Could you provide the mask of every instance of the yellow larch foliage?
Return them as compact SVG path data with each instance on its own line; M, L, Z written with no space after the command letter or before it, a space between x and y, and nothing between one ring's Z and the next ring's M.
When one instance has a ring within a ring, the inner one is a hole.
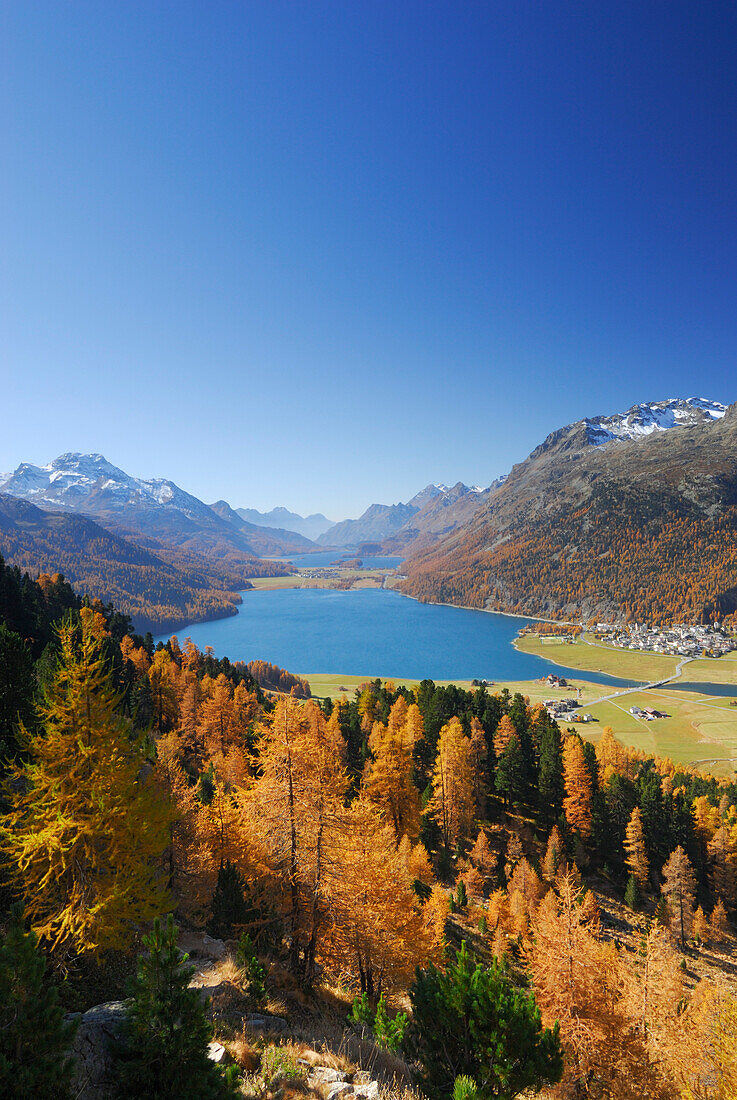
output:
M585 761L582 742L577 735L569 735L563 744L563 757L565 793L563 804L564 814L571 829L585 839L590 836L592 824L592 789L590 776Z
M480 829L473 847L470 853L470 858L482 874L487 877L493 874L498 862L497 856L490 846L486 833L483 829Z
M25 898L26 914L39 937L53 948L80 953L97 953L127 944L135 928L170 908L164 877L160 873L161 858L168 841L168 808L153 775L146 770L142 746L133 738L130 720L123 718L95 624L83 618L79 628L67 622L59 630L60 661L40 709L42 732L26 733L29 761L10 767L8 789L10 809L3 819L2 844L14 883Z
M433 794L428 806L428 812L437 822L440 827L446 847L455 843L459 837L468 835L473 821L473 787L470 760L470 742L464 733L459 719L454 717L440 731L436 761L432 780Z
M516 728L509 715L503 715L500 720L494 735L494 748L497 759L500 757L509 744L512 738L518 736Z
M365 794L384 814L394 831L397 844L405 834L415 837L419 831L420 805L419 793L413 779L413 755L415 740L416 721L410 722L406 700L401 695L392 707L386 728L378 723L374 724L370 744L373 760L367 770L363 786Z
M719 811L717 807L712 806L706 796L698 796L693 800L692 811L696 832L704 844L709 842L721 824Z
M625 832L624 848L626 855L625 864L636 879L640 886L644 888L647 886L649 871L649 862L645 843L641 812L639 807L635 807L632 813Z

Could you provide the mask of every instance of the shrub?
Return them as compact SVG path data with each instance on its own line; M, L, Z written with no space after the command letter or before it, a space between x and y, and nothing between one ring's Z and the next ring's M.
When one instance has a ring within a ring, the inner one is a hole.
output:
M476 1083L473 1078L465 1075L461 1075L455 1078L453 1093L453 1100L477 1100L478 1094L478 1089Z
M393 1017L389 1015L385 998L383 994L379 998L375 1012L372 1007L367 994L363 993L360 997L355 997L349 1016L350 1022L360 1028L371 1028L377 1045L396 1053L403 1044L408 1024L408 1016L404 1013L399 1013Z
M399 1013L392 1018L388 1013L385 999L382 993L377 1006L373 1027L375 1039L378 1045L395 1053L399 1051L403 1044L408 1024L408 1016L404 1013Z
M374 1017L374 1013L369 1001L368 994L364 992L360 997L358 996L354 999L351 1010L349 1014L349 1020L355 1025L359 1027L363 1026L370 1027L373 1025Z
M300 1079L306 1076L306 1069L298 1062L296 1053L288 1047L269 1045L263 1052L261 1060L261 1075L265 1083L273 1082L276 1077L288 1079Z
M641 906L641 896L638 882L634 875L630 875L626 887L624 899L626 905L634 911L638 910Z
M170 914L164 927L156 920L151 934L143 939L148 952L141 957L133 991L133 1000L127 1016L124 1044L121 1054L119 1096L133 1099L145 1096L151 1100L179 1100L184 1096L196 1097L200 1100L224 1100L235 1095L237 1071L234 1067L224 1072L207 1057L207 1048L211 1038L211 1029L205 1014L205 1007L198 989L188 987L195 968L187 965L187 955L181 955L177 947L177 929Z
M510 1100L524 1090L558 1082L562 1076L563 1064L558 1024L552 1029L543 1029L534 997L515 988L495 959L489 969L473 964L464 943L456 958L444 972L433 966L424 971L418 970L410 994L413 1007L413 1050L422 1066L425 1089L431 1097L444 1100L453 1093L457 1076L466 1076L474 1080L478 1100Z
M14 908L9 929L0 942L0 1095L8 1100L28 1100L53 1096L60 1099L69 1096L72 1066L68 1053L74 1035L75 1025L64 1022L62 1009L59 1005L57 989L44 985L46 962L38 948L35 935L24 931L20 906Z
M249 934L244 932L241 936L237 949L236 960L243 974L244 990L253 1008L263 1008L266 1002L267 997L265 985L265 970L256 956L254 946Z

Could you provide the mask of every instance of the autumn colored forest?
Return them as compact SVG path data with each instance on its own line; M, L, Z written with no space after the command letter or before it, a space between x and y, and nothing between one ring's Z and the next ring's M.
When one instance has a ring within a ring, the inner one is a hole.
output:
M180 1000L188 993L177 962L176 931L205 930L233 946L232 986L260 1009L276 990L314 1018L343 1004L343 1025L372 1047L388 1049L404 1084L384 1090L430 1097L734 1098L737 1094L737 1012L732 921L737 911L737 785L626 748L606 728L594 746L518 695L422 683L415 691L376 680L336 702L307 698L307 684L266 662L234 663L173 637L165 647L133 632L126 614L76 594L60 575L32 578L6 566L0 568L0 737L3 746L0 1082L11 1082L19 1064L30 1081L48 1070L48 1050L64 1046L60 1011L125 996L137 955L141 954L131 1025L149 1059L145 1073L162 1072L161 1031L150 1029L153 972L180 973ZM189 1095L298 1095L282 1070L270 1085L265 1066L278 1048L248 1044L245 1026L240 1037L222 1032L234 1062L227 1074L194 1059L205 1082ZM47 1014L37 1050L9 1044L22 1009ZM178 1041L194 1048L212 1034L191 1002ZM129 1060L120 1071L130 1096L138 1066ZM44 1009L32 999L44 968Z
M731 621L737 613L737 508L725 508L721 515L707 518L694 510L684 509L681 502L618 486L616 494L598 488L589 503L567 512L563 510L520 523L508 537L495 539L486 526L470 531L458 546L431 548L410 560L402 590L416 598L534 616L577 618L613 618L652 623Z

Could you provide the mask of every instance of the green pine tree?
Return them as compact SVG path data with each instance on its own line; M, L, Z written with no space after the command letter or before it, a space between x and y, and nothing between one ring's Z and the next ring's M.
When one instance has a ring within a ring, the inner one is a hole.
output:
M243 982L249 1003L254 1009L263 1009L266 1003L267 997L265 982L266 975L264 969L255 952L255 947L248 933L244 932L241 936L237 949L236 958L243 975Z
M506 804L517 804L523 799L526 788L526 764L523 749L518 736L512 736L508 744L499 757L495 781L496 789L505 796Z
M563 1064L558 1025L551 1029L542 1029L540 1013L533 996L515 988L497 959L489 969L472 962L464 943L455 960L444 972L433 966L424 971L419 970L410 992L413 1009L413 1049L423 1068L423 1082L428 1095L435 1100L444 1100L453 1094L456 1077L465 1076L474 1079L478 1100L511 1100L524 1090L558 1082L562 1076Z
M148 952L141 957L134 987L133 1002L128 1014L124 1046L121 1056L119 1096L131 1100L145 1096L151 1100L179 1100L185 1096L206 1100L223 1100L236 1095L233 1070L224 1072L208 1058L207 1049L212 1033L199 990L188 986L194 970L177 948L178 931L170 914L164 927L157 918L151 934L143 939Z
M15 906L6 935L0 941L0 1095L7 1100L45 1100L52 1096L60 1100L70 1096L72 1065L68 1052L73 1040L75 1025L65 1022L55 987L44 984L45 960L38 948L35 935L24 931L20 906Z
M19 749L18 730L19 725L31 726L34 720L33 701L35 682L32 657L27 642L17 634L8 629L4 622L0 621L0 762L13 757Z
M211 904L211 917L207 926L208 933L212 936L220 938L230 938L233 934L234 926L243 923L246 919L247 908L244 895L244 884L241 874L231 862L225 861L219 868L217 881Z
M549 722L543 725L540 736L540 753L538 783L539 801L541 809L547 818L552 821L561 814L564 794L564 785L561 740L559 726L554 722Z
M635 876L631 874L628 879L624 897L625 903L629 908L635 911L640 909L642 901L639 885Z

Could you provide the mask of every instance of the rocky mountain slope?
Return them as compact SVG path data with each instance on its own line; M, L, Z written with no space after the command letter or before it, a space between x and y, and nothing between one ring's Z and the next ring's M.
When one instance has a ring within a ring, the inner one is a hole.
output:
M285 538L257 527L239 529L208 506L167 479L141 479L133 477L110 463L100 454L66 453L41 468L24 462L0 484L0 492L26 500L40 508L73 512L92 518L110 531L152 549L166 547L207 556L234 569L255 568L257 573L279 571L279 567L255 561L263 554L285 554L304 550L304 542L300 536L290 534Z
M61 572L74 587L106 602L112 601L118 609L130 615L137 630L157 632L176 628L186 621L216 618L234 614L239 598L236 591L247 586L246 579L221 567L214 567L198 556L164 549L154 553L108 531L88 518L74 513L43 510L24 500L0 493L0 554L10 563L35 576L43 572Z
M304 517L283 507L276 507L265 513L249 508L235 508L236 513L248 523L261 527L272 528L294 532L314 541L335 524L321 513L315 513Z
M729 407L690 398L637 406L626 414L580 421L552 433L525 461L515 466L504 483L491 490L485 503L469 522L409 559L404 592L421 598L551 617L580 617L693 620L732 615L737 609L737 404Z

